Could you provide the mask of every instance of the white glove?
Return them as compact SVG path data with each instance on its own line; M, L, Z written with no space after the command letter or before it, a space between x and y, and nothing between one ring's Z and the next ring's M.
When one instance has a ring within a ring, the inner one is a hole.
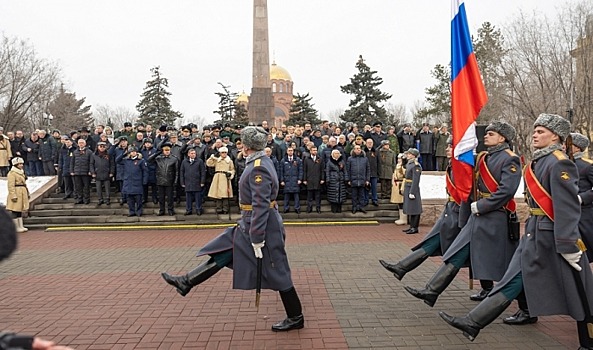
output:
M579 251L575 253L563 253L561 254L564 259L577 271L581 271L582 269L578 264L582 254L582 251Z
M415 199L415 195L411 193L409 195L409 199L413 199L411 200Z
M579 202L579 204L582 204L582 199L580 195L577 195Z
M255 257L261 259L263 258L263 254L262 249L264 247L265 243L265 241L260 242L262 243L252 243L252 245L254 249Z
M477 202L472 202L470 206L472 214L479 214L479 211L477 206Z

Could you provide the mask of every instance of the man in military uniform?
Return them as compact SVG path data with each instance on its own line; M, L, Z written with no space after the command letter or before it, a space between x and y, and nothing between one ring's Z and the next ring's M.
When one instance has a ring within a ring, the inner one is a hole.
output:
M446 169L446 187L449 198L441 215L431 230L418 245L412 248L412 252L402 260L394 264L383 260L379 260L383 267L394 274L397 279L401 280L405 274L411 271L420 265L430 256L440 256L448 249L461 230L459 218L459 214L461 198L458 193L451 175L452 175L450 162ZM452 136L447 141L446 155L450 159L452 155Z
M290 269L285 248L285 232L276 202L279 189L278 178L271 159L263 154L268 134L262 127L245 127L242 133L244 151L247 156L245 169L239 183L239 200L241 211L241 218L236 226L228 228L217 237L208 243L198 252L197 256L209 255L209 259L187 274L179 276L172 276L167 273L161 273L165 281L176 288L178 293L184 296L195 286L203 282L225 267L233 268L233 289L251 290L256 288L256 263L258 258L262 260L262 288L280 291L280 296L287 314L286 319L272 326L272 331L287 331L304 327L304 318L300 301L292 282Z
M534 122L533 145L536 150L533 154L533 159L525 168L524 175L530 215L525 224L525 232L507 270L502 279L483 301L464 317L453 317L443 312L438 313L445 321L454 327L460 329L467 338L473 341L480 331L498 317L524 289L531 316L546 315L569 315L576 320L581 349L593 349L593 340L584 320L586 316L585 305L593 311L593 299L586 300L587 292L590 297L593 290L593 275L586 255L581 254L584 248L578 228L580 213L578 178L577 167L562 150L562 142L569 136L570 123L559 115L541 114ZM585 290L579 293L580 286Z
M508 231L508 212L514 212L516 204L513 199L521 180L520 158L509 149L509 144L515 137L515 129L509 124L502 122L493 122L487 127L484 142L489 151L479 154L476 165L477 180L474 184L477 190L477 196L471 204L471 215L457 237L443 256L444 263L427 283L424 289L419 290L406 286L408 292L432 307L441 293L445 290L462 267L471 262L473 277L480 279L482 290L477 294L471 296L471 300L482 300L493 287L493 281L500 281L519 242L510 238ZM462 218L465 216L462 205Z
M414 148L412 148L406 151L407 160L404 183L404 191L403 195L404 199L403 206L403 213L408 216L409 228L402 231L408 234L413 234L418 233L418 228L422 211L422 204L419 184L422 171L422 168L417 159L420 154L418 150Z
M586 252L589 261L593 261L593 161L589 159L583 158L584 152L590 144L589 139L584 135L577 133L571 133L572 139L572 154L579 173L579 192L578 196L581 207L581 216L579 222L579 230L586 247L588 248Z

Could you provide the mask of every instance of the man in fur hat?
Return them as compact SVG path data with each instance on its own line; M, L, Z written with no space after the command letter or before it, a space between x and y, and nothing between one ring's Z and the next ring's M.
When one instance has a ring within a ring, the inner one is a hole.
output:
M471 199L471 215L457 237L443 256L444 262L422 290L405 286L408 292L432 307L441 293L445 290L462 267L471 264L474 278L480 279L482 290L477 294L471 295L470 300L481 301L493 287L493 281L500 281L519 242L509 237L508 214L514 212L516 204L513 199L521 180L521 166L519 157L509 149L509 144L515 137L516 133L514 127L507 123L496 121L487 126L484 143L488 150L478 155L474 171L477 175L474 184L474 194ZM461 214L463 223L465 218Z
M472 341L477 337L480 331L496 319L510 304L512 300L524 292L531 316L546 315L569 315L576 320L581 350L593 349L593 339L584 320L587 315L583 304L588 303L588 309L593 310L593 300L590 296L593 289L593 276L586 254L581 254L585 248L578 229L580 214L578 175L577 167L562 150L562 143L569 136L570 122L558 115L542 114L534 122L533 145L535 149L532 160L525 168L525 181L530 215L525 224L525 232L502 279L483 301L464 317L454 317L442 312L438 313L446 322L462 331L465 336ZM589 301L581 299L578 285L584 286L584 295L589 295Z
M236 226L227 228L223 233L208 243L198 252L198 256L208 255L210 258L185 275L173 276L165 272L161 274L166 282L175 287L178 293L184 296L194 287L210 278L224 267L233 268L233 289L251 290L256 288L257 259L262 259L262 288L279 291L287 315L286 319L272 326L272 331L287 331L304 327L304 318L300 301L293 284L285 248L285 232L276 202L279 189L278 177L271 159L263 151L266 145L268 133L261 127L248 126L242 132L242 139L246 156L246 166L239 183L239 201L241 209L241 218Z

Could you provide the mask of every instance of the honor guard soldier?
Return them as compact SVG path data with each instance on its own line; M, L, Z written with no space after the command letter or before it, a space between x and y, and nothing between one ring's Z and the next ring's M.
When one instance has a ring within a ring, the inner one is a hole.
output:
M422 171L422 167L418 162L417 158L420 154L418 150L414 148L410 148L406 153L407 159L404 182L404 191L403 195L404 199L403 206L403 211L408 217L409 228L402 231L408 234L413 234L418 233L418 228L422 211L422 204L419 184Z
M593 261L593 161L589 159L584 158L584 152L590 144L589 139L584 135L577 133L571 133L572 139L572 152L574 160L579 172L579 192L578 197L581 204L581 216L579 222L579 230L586 247L588 248L586 252L589 261Z
M419 290L406 286L408 292L432 307L441 293L445 290L462 267L470 263L474 277L481 280L482 290L477 294L471 296L471 300L482 300L492 288L493 282L501 279L518 244L518 239L509 235L508 215L515 212L516 204L513 199L521 180L521 167L519 157L509 149L509 144L516 136L515 128L505 122L493 122L487 127L484 142L488 150L478 155L475 168L476 178L474 182L474 193L471 205L471 215L457 237L443 256L444 262L423 289ZM462 205L462 220L464 215Z
M478 336L479 332L497 318L524 289L531 316L548 315L569 315L576 320L581 350L593 349L593 318L591 314L593 307L591 296L593 289L593 275L586 255L582 254L584 248L578 228L580 213L578 174L577 167L562 150L562 142L569 136L570 124L567 120L557 115L541 114L534 123L533 146L536 149L532 156L532 161L524 168L524 178L530 214L525 224L525 232L506 272L503 278L481 303L463 317L454 317L442 312L438 313L446 322L462 331L467 338L472 341Z
M208 243L198 252L198 256L209 255L208 259L193 270L182 276L172 276L167 273L161 273L165 281L176 288L178 293L184 296L194 287L210 278L224 267L233 268L233 289L255 290L260 281L262 288L279 291L287 315L286 319L272 326L272 331L287 331L305 327L300 300L293 285L285 247L285 232L281 216L278 212L276 200L279 189L278 178L271 159L263 154L268 134L262 127L245 127L242 133L244 151L247 155L246 166L239 183L239 200L241 211L241 217L236 226L227 228L225 231ZM262 270L258 272L258 264Z

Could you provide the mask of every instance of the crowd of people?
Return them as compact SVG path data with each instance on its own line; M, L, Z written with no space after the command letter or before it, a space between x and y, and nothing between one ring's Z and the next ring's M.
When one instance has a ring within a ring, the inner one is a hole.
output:
M21 130L5 132L0 128L0 174L5 176L10 168L11 159L17 157L23 160L23 171L26 176L58 175L60 189L66 199L73 198L76 204L91 204L91 187L95 188L99 205L111 205L113 200L129 206L129 216L143 216L143 205L148 201L160 204L158 215L175 215L174 203L186 199L185 215L203 214L203 203L207 198L216 201L216 213L229 213L231 200L236 203L237 183L246 165L241 137L242 125L210 125L200 130L192 123L178 129L164 124L155 129L149 124L125 122L122 129L114 131L109 126L97 125L92 131L86 127L64 134L59 131L36 130L26 136ZM398 132L390 125L385 132L381 121L360 128L350 123L343 129L334 123L326 121L314 126L307 122L303 125L270 127L265 120L261 125L268 133L265 152L273 160L284 200L284 214L292 210L300 214L300 195L307 197L307 212L321 212L322 193L331 205L332 212L339 213L348 198L352 198L352 212L366 213L365 207L370 204L378 207L380 199L391 199L393 184L399 192L401 179L394 176L398 161L405 163L407 158L400 153L416 147L419 151L418 162L426 170L443 168L446 164L446 140L450 135L445 125L431 130L427 124L415 133L408 123ZM112 193L112 186L119 194Z

